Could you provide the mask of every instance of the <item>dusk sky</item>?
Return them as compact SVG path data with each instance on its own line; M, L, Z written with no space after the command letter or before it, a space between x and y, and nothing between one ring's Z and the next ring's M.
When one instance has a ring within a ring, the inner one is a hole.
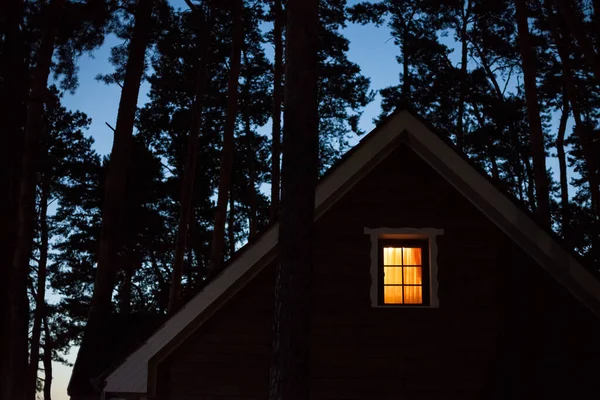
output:
M95 148L102 156L110 153L113 137L113 133L106 123L114 127L116 123L117 111L121 89L116 85L107 85L94 79L98 74L110 72L112 68L108 61L111 47L120 43L113 35L107 39L104 45L90 56L84 56L79 61L79 86L75 94L66 93L63 98L63 103L68 109L84 111L92 120L91 128L88 132L95 140ZM363 74L371 79L371 90L377 90L398 83L400 67L396 60L399 50L392 39L388 27L362 26L349 23L343 33L350 41L349 59L360 66ZM67 400L66 388L70 377L70 368L55 363L54 367L53 400ZM359 128L367 132L373 129L373 118L380 114L380 97L378 94L374 101L365 108ZM146 103L149 84L143 83L137 105L141 106ZM176 7L188 8L182 0L170 1ZM74 347L67 358L73 363L78 349ZM271 44L266 44L267 55L271 58L273 53ZM259 131L264 134L270 134L270 124ZM454 64L459 64L456 52L450 56ZM442 39L447 44L453 43L452 37ZM550 166L557 171L556 163L553 159ZM357 137L350 142L354 145L357 141Z

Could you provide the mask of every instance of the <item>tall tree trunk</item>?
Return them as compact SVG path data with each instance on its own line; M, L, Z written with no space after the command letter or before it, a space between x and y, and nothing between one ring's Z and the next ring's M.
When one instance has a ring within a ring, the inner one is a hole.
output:
M496 180L500 179L499 175L499 171L495 154L494 149L494 145L492 137L488 134L486 148L488 156L491 166L492 177ZM475 101L470 101L473 108L475 116L481 128L484 128L486 124L477 105Z
M570 32L576 40L583 53L585 59L591 68L596 78L596 82L600 82L600 59L594 48L592 43L583 28L584 24L582 20L576 15L571 6L564 0L556 0L557 6L565 21Z
M34 231L35 200L36 194L36 175L38 168L40 145L43 129L43 107L54 49L56 36L65 0L52 0L43 21L42 36L32 77L26 115L25 134L18 190L16 239L12 262L7 274L8 288L6 325L1 329L5 331L5 352L2 356L3 360L2 376L0 376L0 398L8 400L25 400L28 393L28 312L27 283Z
M518 136L517 127L512 123L505 127L504 122L499 121L499 130L503 133L506 128L509 134L509 139L514 147L517 151L517 157L512 164L516 176L518 180L518 190L519 200L524 201L523 187L524 183L531 175L528 159ZM497 95L498 101L504 105L506 100L485 53L474 43L473 47L479 55L482 65ZM535 208L535 198L532 184L529 189L529 200L533 208Z
M530 130L530 140L532 153L537 205L537 212L541 220L545 225L550 226L549 182L546 169L544 139L537 94L535 60L535 51L532 45L530 37L527 15L527 8L525 0L515 0L517 25L524 78L525 93Z
M518 165L516 173L517 181L517 185L518 197L519 201L523 202L525 201L524 190L523 191L525 181L521 164L520 160L515 160Z
M272 129L272 159L271 184L271 198L270 217L271 221L277 219L279 212L280 188L280 166L281 144L281 126L282 82L283 62L283 45L282 34L283 16L281 0L274 0L273 10L274 18L274 44L275 48L274 55L274 76L273 105L272 118L273 122Z
M285 103L284 110L284 153L282 169L282 195L279 234L279 262L277 267L273 329L274 329L273 360L271 371L270 400L309 400L309 343L312 249L315 191L317 177L318 111L317 92L318 70L318 0L289 0L287 10Z
M250 110L251 98L250 90L252 78L250 72L248 72L244 89L244 97L245 111L243 115L246 149L248 160L248 191L249 223L249 233L248 240L250 240L257 234L257 200L256 177L256 170L255 161L256 153L254 149L254 133L251 126ZM244 64L250 67L250 61L248 60L246 52L244 52ZM248 67L246 71L251 71Z
M247 118L245 126L248 145L249 169L248 177L249 215L249 240L255 236L257 232L257 200L256 177L255 164L254 160L255 154L252 150L252 144L254 140L254 135L251 128L249 118Z
M557 47L558 54L561 61L565 90L567 94L575 122L575 130L581 145L586 167L587 177L590 188L590 193L593 210L597 218L600 218L600 177L598 174L598 160L593 148L593 140L591 136L591 128L583 122L578 100L578 92L574 82L574 69L571 60L568 43L565 39L566 34L560 30L564 26L561 20L555 13L552 7L551 0L545 0L545 6L550 18L552 28L550 32Z
M187 250L187 268L186 266L187 273L187 277L188 285L192 291L194 286L193 263L193 248L191 245ZM192 234L193 229L190 229L190 234Z
M194 100L191 112L192 116L187 146L186 164L183 174L183 183L177 235L175 247L175 257L173 265L169 298L169 313L176 311L180 297L184 258L187 243L189 227L191 223L194 186L197 164L198 143L202 121L202 117L208 73L208 58L212 33L212 10L209 2L209 10L201 15L202 23L204 25L205 39L200 41L200 59L196 79ZM193 7L193 11L201 13L201 9Z
M3 28L2 50L0 54L0 76L11 78L0 80L0 121L2 121L2 144L0 148L0 222L0 272L3 277L0 281L0 326L8 327L10 323L9 300L10 279L16 243L15 233L17 229L19 182L19 172L22 159L23 145L23 128L26 117L26 102L28 94L28 69L26 65L26 49L24 35L21 29L24 8L22 0L6 0L3 4L2 24ZM10 386L5 388L5 384L12 385L9 358L2 356L0 360L0 399L11 391ZM8 329L0 329L0 354L7 354L12 346ZM9 377L5 379L5 370Z
M123 280L120 290L119 297L119 313L126 314L130 313L131 307L131 297L132 279L136 269L135 258L136 258L132 250L128 248L122 258Z
M526 189L529 203L534 214L539 209L536 203L536 193L534 189L535 187L535 181L534 172L532 170L529 158L525 154L521 153L522 155L522 161L524 168L525 179L527 183L527 187Z
M118 255L122 246L121 230L124 213L127 179L130 164L133 128L140 86L144 70L145 55L150 39L150 29L152 14L153 0L139 0L135 13L135 22L132 36L128 50L128 57L119 106L113 144L107 173L104 197L105 201L102 216L102 224L99 248L99 256L95 280L94 290L91 302L90 314L103 314L109 312L111 308L111 301L118 264Z
M229 202L228 219L227 223L228 231L229 257L231 257L235 252L235 202L232 194L229 198Z
M30 349L29 377L28 386L28 400L35 400L36 396L36 385L38 372L40 343L43 316L45 315L45 295L47 268L48 250L48 235L47 212L49 197L49 183L48 179L45 175L41 185L40 208L39 216L40 224L40 252L38 266L38 272L36 294L36 302L33 321Z
M47 312L47 307L44 311L44 351L43 355L44 375L45 375L44 380L43 390L44 396L44 400L51 400L51 391L53 376L52 361L53 343L49 328Z
M227 107L221 155L221 162L217 203L215 213L209 273L214 274L219 272L223 262L225 225L229 192L231 188L234 146L233 142L237 110L238 88L238 83L240 71L244 29L242 16L243 10L243 0L234 0L232 4L233 25L232 34L232 47L228 85Z
M498 167L495 153L494 148L494 143L491 136L488 136L487 141L486 150L487 148L488 157L490 161L492 169L491 168L493 178L498 181L500 180L499 171Z
M406 24L403 29L402 42L402 53L403 71L402 94L403 98L409 101L411 97L410 93L411 89L410 73L409 66L409 52L407 46L409 35L408 27Z
M563 107L558 130L556 144L557 152L557 156L559 163L560 187L561 189L561 225L563 237L569 243L569 223L570 219L569 210L569 196L568 191L567 168L565 151L564 146L564 142L568 117L570 112L569 102L566 90L563 94Z
M463 0L461 4L461 9L462 17L460 29L461 47L461 68L460 75L461 75L457 122L457 146L462 150L464 146L464 124L465 102L466 93L468 89L467 80L468 45L467 34L468 22L470 14L470 0Z
M258 230L257 196L256 191L256 172L254 164L251 159L250 164L250 169L248 172L248 191L249 203L248 203L250 215L249 220L249 224L248 241L255 237ZM248 127L246 131L250 139L252 139L253 133ZM250 156L254 156L253 152Z

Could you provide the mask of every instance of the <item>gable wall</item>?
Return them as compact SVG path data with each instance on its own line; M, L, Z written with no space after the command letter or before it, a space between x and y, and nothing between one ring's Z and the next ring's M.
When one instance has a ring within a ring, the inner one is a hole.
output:
M416 399L541 398L546 394L574 398L593 389L598 393L597 375L600 358L600 323L475 208L410 150L402 146L358 184L316 223L312 326L312 365L311 394L314 399L363 399L412 398ZM264 271L213 317L161 367L160 393L170 399L267 399L268 391L274 270L273 265ZM428 227L444 229L444 235L438 238L439 254L439 309L375 309L370 307L370 240L363 227Z

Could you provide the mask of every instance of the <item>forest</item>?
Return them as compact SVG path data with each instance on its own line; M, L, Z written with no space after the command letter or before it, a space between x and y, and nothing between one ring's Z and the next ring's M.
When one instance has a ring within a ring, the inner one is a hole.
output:
M1 146L0 278L0 399L51 400L52 362L65 362L63 352L79 343L88 319L106 312L172 314L225 266L229 257L280 216L282 160L294 150L284 148L284 91L288 61L286 0L185 0L186 7L175 7L166 0L5 0L0 7L0 115L3 142ZM381 90L381 112L375 124L405 101L439 130L505 190L525 206L600 279L600 0L388 0L372 1L320 0L318 4L316 108L318 117L318 172L320 176L350 148L351 138L365 134L358 128L362 112L375 96L370 80L348 56L349 42L341 30L351 23L389 28L397 50L397 79ZM100 48L109 34L122 41L110 51L112 68L96 78L121 89L111 154L100 156L88 131L92 120L82 111L64 107L62 95L78 91L78 60ZM142 82L150 84L147 104L137 107ZM558 169L548 167L556 159Z

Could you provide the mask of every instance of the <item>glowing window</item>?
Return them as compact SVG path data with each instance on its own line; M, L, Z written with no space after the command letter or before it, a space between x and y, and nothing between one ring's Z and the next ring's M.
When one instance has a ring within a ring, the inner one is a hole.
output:
M427 243L421 241L380 240L380 281L380 303L384 305L427 305L428 293L428 282Z

